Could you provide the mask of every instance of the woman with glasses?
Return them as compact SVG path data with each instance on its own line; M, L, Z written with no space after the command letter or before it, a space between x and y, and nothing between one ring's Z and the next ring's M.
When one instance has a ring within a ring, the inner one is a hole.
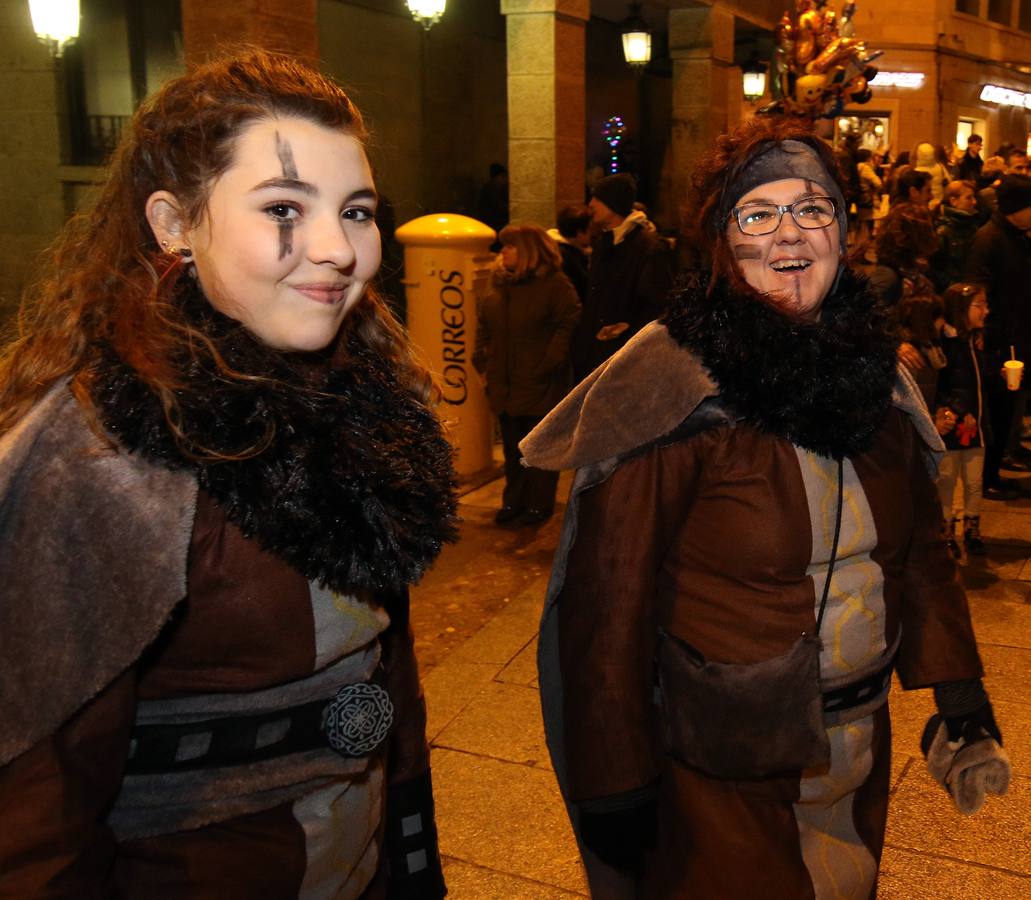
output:
M938 490L945 516L944 527L950 551L958 558L961 550L955 536L961 520L963 543L968 554L984 555L985 547L980 532L980 511L985 447L991 442L990 422L987 411L983 329L989 309L984 286L957 282L948 288L944 296L945 324L941 344L947 363L940 373L935 424L944 441L947 451L942 461ZM956 482L962 482L962 506L953 506Z
M705 262L684 280L664 319L647 327L571 393L520 446L530 465L577 470L540 633L540 682L549 745L595 896L650 898L867 898L873 896L884 833L890 769L890 735L886 700L893 669L907 688L933 688L943 717L927 731L935 764L950 761L947 739L984 743L984 761L1002 791L1007 773L963 594L940 532L940 506L931 474L943 445L911 379L896 366L894 342L864 283L843 263L847 220L833 151L799 123L758 118L719 138L693 174L695 238Z

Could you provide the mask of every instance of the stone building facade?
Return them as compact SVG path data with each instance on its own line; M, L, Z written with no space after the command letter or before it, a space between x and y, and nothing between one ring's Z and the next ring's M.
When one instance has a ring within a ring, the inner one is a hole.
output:
M231 4L199 0L84 0L81 45L58 61L33 37L27 0L9 0L0 6L0 109L6 117L0 139L0 186L12 212L0 222L0 318L7 318L33 268L33 259L104 175L103 157L137 101L193 60L229 44L251 43L281 49L318 62L352 90L372 129L371 154L379 186L395 207L398 224L429 211L475 214L477 193L494 161L509 166L511 219L550 225L558 207L584 199L587 179L609 160L601 128L614 115L625 123L624 162L640 179L643 198L660 227L677 229L691 165L718 133L755 112L759 105L742 99L741 67L749 58L769 59L775 25L790 0L644 0L643 12L654 35L652 63L635 73L622 60L619 22L630 10L625 0L450 0L443 20L426 32L406 13L403 0L240 0ZM876 64L884 71L923 76L918 87L879 86L871 103L845 111L845 117L884 122L888 147L897 152L923 140L949 145L964 128L984 134L988 150L1005 141L1024 143L1031 128L1031 0L859 0L856 34L885 53Z

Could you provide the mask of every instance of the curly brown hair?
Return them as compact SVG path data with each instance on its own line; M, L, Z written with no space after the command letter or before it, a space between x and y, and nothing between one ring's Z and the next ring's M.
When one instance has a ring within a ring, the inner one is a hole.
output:
M160 399L169 425L183 446L175 391L181 376L176 360L207 353L230 379L246 377L227 368L206 336L191 325L175 301L178 281L188 275L182 258L159 247L145 216L145 202L154 191L167 190L178 198L190 227L203 217L214 182L232 165L236 138L254 121L281 116L296 117L367 140L361 113L339 85L296 59L257 50L209 63L171 81L139 107L112 158L108 178L90 208L69 221L45 256L41 274L23 295L15 338L0 355L0 435L12 427L52 384L67 377L83 408L91 412L90 388L104 347L110 347ZM414 359L403 331L374 290L369 289L345 320L343 329L393 363L400 381L425 403L437 396L430 376Z
M772 145L789 140L798 141L811 147L840 189L844 190L843 181L833 148L813 131L811 125L803 120L788 117L758 116L717 137L714 146L700 158L692 174L689 203L687 239L699 253L701 265L711 266L714 281L719 276L739 281L740 277L726 237L726 222L722 213L735 198L728 197L728 193L746 167Z

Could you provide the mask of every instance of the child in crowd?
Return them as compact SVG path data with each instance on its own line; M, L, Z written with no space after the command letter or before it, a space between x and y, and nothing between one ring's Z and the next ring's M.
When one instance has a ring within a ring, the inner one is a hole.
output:
M935 422L948 450L942 462L938 485L945 521L944 525L950 549L956 558L961 555L955 533L961 512L953 504L956 482L961 479L963 486L963 542L968 553L983 556L985 549L980 533L980 510L984 448L990 437L983 382L984 368L982 329L988 312L986 294L980 285L958 283L949 287L944 295L945 325L941 343L947 362L939 374Z

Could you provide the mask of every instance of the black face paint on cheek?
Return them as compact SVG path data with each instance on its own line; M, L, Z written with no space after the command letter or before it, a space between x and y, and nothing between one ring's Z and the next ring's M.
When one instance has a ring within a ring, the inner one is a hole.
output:
M734 252L736 260L758 260L762 258L762 250L759 246L748 244L739 244L734 247Z
M287 179L299 179L299 174L294 159L291 146L288 141L283 140L277 130L275 134L276 146L276 152L281 164L283 177ZM288 220L279 223L279 260L283 259L293 251L293 222Z

